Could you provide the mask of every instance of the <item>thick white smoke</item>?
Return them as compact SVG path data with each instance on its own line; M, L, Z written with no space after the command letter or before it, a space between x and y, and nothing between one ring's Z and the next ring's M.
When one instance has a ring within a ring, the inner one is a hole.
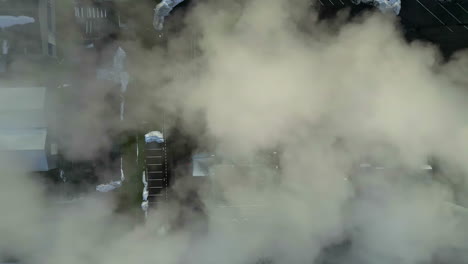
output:
M378 13L366 14L357 20L340 25L323 23L305 30L297 25L303 16L311 19L307 1L279 1L246 0L199 3L187 17L188 32L170 40L167 53L159 49L145 51L138 42L124 44L132 61L129 65L130 74L148 89L143 91L136 112L150 120L155 118L155 105L170 115L180 115L188 134L215 146L217 151L239 156L250 156L262 149L281 147L281 173L279 182L271 181L261 190L252 184L259 175L240 175L230 172L214 181L229 202L263 201L263 207L253 210L250 220L240 225L228 220L230 211L220 208L204 185L197 190L205 205L206 219L175 201L161 205L144 224L135 224L132 219L119 219L112 212L111 202L98 197L90 197L64 210L45 206L37 192L38 186L24 179L21 173L3 186L8 190L21 189L33 197L20 205L29 215L16 214L16 203L6 198L0 200L1 211L9 215L8 221L0 221L0 246L6 250L21 247L22 251L12 251L33 262L56 263L84 261L118 263L158 261L165 263L253 263L264 256L278 263L310 263L322 258L323 248L351 239L351 247L344 253L333 252L324 259L342 257L341 263L424 263L439 257L468 261L462 254L467 235L460 216L447 205L466 192L466 186L459 187L456 194L451 186L426 178L419 180L419 168L433 155L450 164L437 176L465 184L466 130L464 115L466 53L443 65L435 48L421 43L406 43L394 18ZM103 123L92 113L101 113L108 107L97 100L86 100L87 110L77 122L89 126L100 135L116 126L111 122ZM396 169L364 173L353 169L362 162L377 162ZM94 148L81 148L79 143L70 145L70 153L99 153L99 148L108 146L109 142L96 140ZM189 181L176 185L175 192L182 193L195 187ZM193 39L185 36L199 35L195 42L200 49L200 56L193 57ZM24 226L43 231L38 234L18 227L12 223L22 220ZM186 226L177 227L181 212L186 216ZM101 93L91 89L85 91L88 96ZM82 134L70 142L84 142ZM199 130L199 123L207 125Z

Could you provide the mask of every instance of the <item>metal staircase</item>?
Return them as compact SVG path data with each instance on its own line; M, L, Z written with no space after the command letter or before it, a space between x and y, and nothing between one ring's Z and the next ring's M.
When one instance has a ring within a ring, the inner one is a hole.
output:
M146 174L148 186L148 201L150 206L153 206L159 202L167 200L168 175L167 156L167 152L166 143L165 141L162 143L153 142L145 144L145 160Z

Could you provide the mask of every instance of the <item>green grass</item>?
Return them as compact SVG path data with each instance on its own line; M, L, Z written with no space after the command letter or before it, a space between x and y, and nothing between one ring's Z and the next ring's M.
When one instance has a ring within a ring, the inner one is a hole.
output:
M137 136L135 134L131 135L125 135L121 149L123 160L123 167L125 176L125 180L116 193L117 197L117 203L116 212L128 214L139 218L143 216L143 212L141 209L143 185L142 180L142 173L144 170L144 158L143 154L144 144L144 136L140 134L138 137L138 141L136 140ZM139 147L139 155L137 160L136 149L137 143Z

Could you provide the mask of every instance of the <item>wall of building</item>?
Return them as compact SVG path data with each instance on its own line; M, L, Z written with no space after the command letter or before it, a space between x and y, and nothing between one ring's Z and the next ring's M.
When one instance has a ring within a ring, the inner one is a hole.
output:
M55 4L55 0L39 0L38 7L38 17L39 17L42 47L42 54L54 57L57 55L56 48L57 43L56 42L56 25Z
M25 16L34 19L34 22L20 25L16 25L4 28L5 29L0 30L0 40L4 41L4 40L8 41L9 50L8 53L23 54L42 54L41 45L41 39L39 17L38 10L39 4L39 0L25 0L23 1L7 0L5 1L0 1L0 16L13 16L11 17Z
M119 13L117 12L116 5L113 1L85 0L75 0L74 12L75 20L80 36L80 40L87 45L92 44L99 46L109 38L111 38L119 33Z

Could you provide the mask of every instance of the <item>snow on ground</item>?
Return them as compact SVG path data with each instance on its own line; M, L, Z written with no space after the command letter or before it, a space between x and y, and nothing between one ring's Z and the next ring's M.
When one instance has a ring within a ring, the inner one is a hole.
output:
M97 186L96 187L96 191L101 192L109 192L118 188L121 187L122 183L121 181L112 181L112 182L105 184L101 184Z
M164 142L164 138L162 133L159 131L153 131L146 134L145 135L145 142L148 143L153 142L162 143Z
M141 205L142 210L145 212L145 216L147 216L148 206L148 194L149 196L148 188L148 184L146 179L146 175L145 171L143 171L142 176L142 181L144 185L142 197L143 199L143 201Z
M22 25L32 23L36 22L35 21L35 19L31 17L25 16L0 16L0 28L2 28L2 29L16 25Z
M124 94L127 90L129 82L130 76L125 70L125 65L124 65L126 57L126 53L120 46L116 52L113 58L113 64L111 68L98 69L96 73L98 79L112 81L120 84L121 88L121 93L120 98L121 96L120 113L120 120L123 121L124 119L124 111L125 99Z
M358 4L362 3L371 4L378 8L381 12L387 13L388 12L392 12L396 14L397 16L400 12L401 8L401 0L353 0L353 3Z
M122 184L125 179L125 177L123 169L123 159L121 156L120 161L120 180L116 181L112 181L106 184L101 184L97 186L96 187L96 191L101 192L109 192L118 188L122 186Z
M153 24L154 28L158 31L160 31L163 29L165 17L169 15L173 8L185 0L163 0L155 7L154 12Z

